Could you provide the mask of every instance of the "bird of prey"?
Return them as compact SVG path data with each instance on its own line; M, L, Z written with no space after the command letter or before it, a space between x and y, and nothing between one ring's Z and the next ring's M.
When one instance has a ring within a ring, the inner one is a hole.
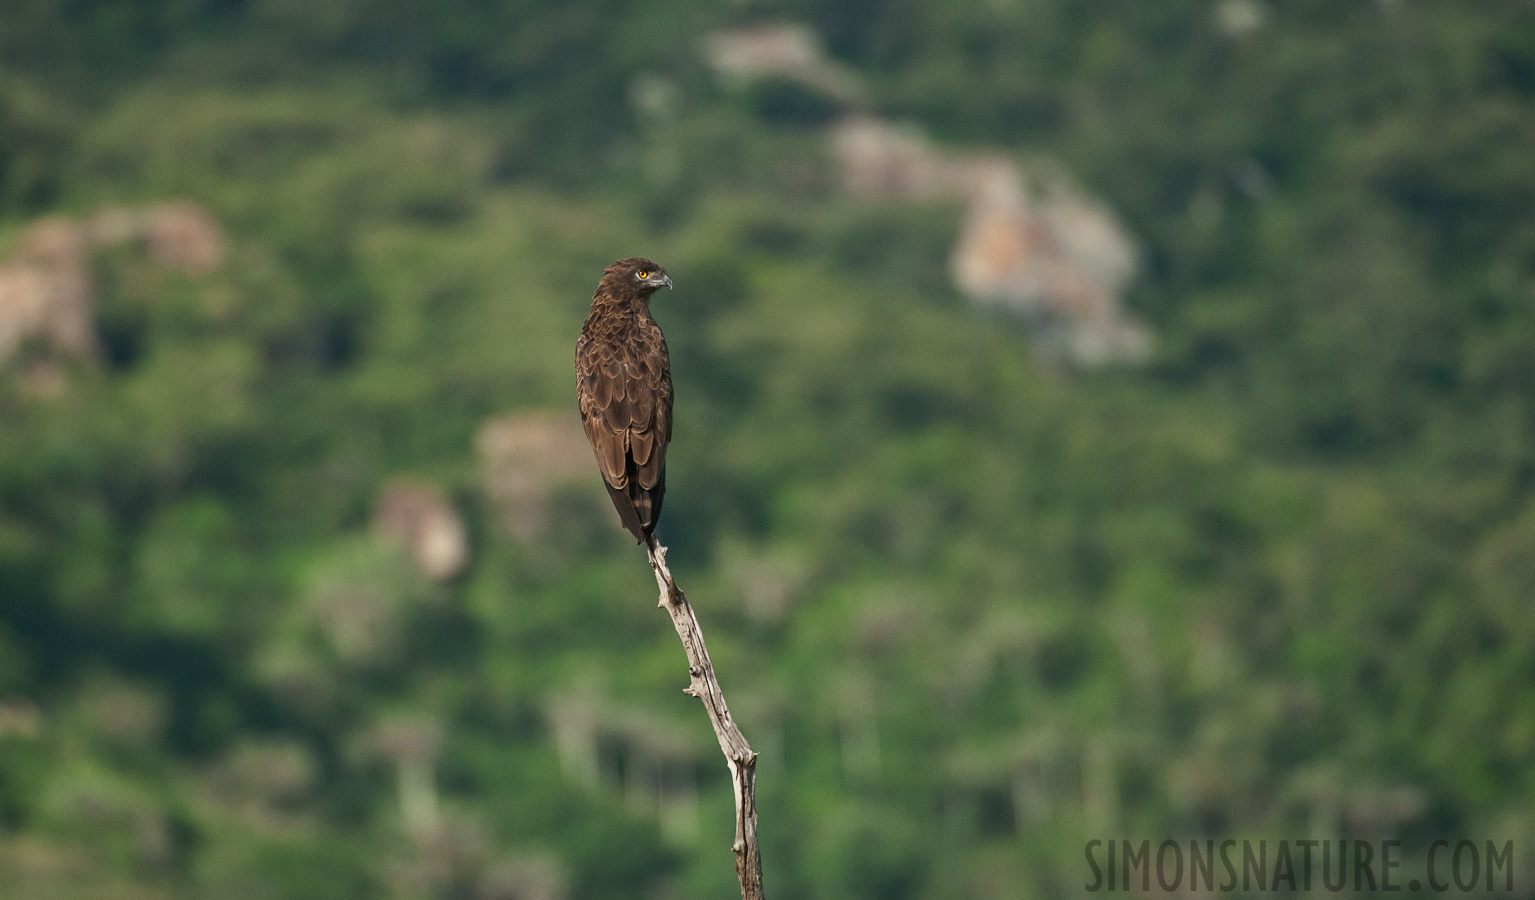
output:
M651 295L662 286L671 287L672 281L661 267L645 258L624 258L607 267L597 288L577 345L575 363L580 414L603 478L622 523L641 543L651 536L659 517L665 488L665 453L671 436L673 395L666 342L648 307Z

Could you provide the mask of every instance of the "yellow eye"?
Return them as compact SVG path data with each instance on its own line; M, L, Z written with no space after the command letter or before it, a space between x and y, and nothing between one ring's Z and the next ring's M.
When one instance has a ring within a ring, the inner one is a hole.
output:
M649 272L643 269L637 272L637 278L644 279L648 278Z

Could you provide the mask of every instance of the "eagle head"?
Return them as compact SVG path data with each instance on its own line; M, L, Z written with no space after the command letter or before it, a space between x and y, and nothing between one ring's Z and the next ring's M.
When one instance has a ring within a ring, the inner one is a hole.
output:
M647 258L626 258L612 264L605 269L602 283L621 293L636 292L647 296L663 286L672 288L672 281L662 267Z

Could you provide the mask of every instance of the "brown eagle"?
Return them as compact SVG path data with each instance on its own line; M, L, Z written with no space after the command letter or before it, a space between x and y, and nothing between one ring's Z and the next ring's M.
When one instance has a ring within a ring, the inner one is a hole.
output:
M580 414L608 490L624 526L642 543L653 533L660 514L665 487L665 453L671 436L673 396L666 341L648 308L651 295L662 286L671 287L672 281L661 267L645 258L625 258L607 267L594 295L592 305L577 344L575 361Z

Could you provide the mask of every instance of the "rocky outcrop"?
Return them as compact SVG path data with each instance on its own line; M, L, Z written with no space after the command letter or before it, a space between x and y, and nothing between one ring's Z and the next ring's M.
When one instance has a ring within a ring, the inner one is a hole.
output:
M868 116L855 116L843 119L831 128L830 137L845 192L860 199L903 199L919 201L951 198L966 200L1001 178L1017 177L1012 164L1000 156L981 154L949 154L939 150L914 124L899 125Z
M532 541L544 532L548 524L552 492L559 484L591 476L594 464L592 452L580 424L571 413L528 413L490 419L480 429L475 440L486 492L496 505L508 532L523 542Z
M1150 333L1124 311L1120 296L1137 270L1137 248L1109 211L1073 188L1062 173L1032 173L1008 159L988 154L947 153L934 146L916 129L861 116L843 121L832 130L832 141L846 193L859 198L921 200L958 199L965 209L949 264L954 285L974 302L1012 314L1030 326L1038 351L1085 366L1143 359L1150 347Z
M464 527L456 511L437 488L424 482L401 478L386 485L376 504L373 520L374 530L407 552L419 570L430 579L438 581L449 579L461 572L468 560L468 544Z
M852 74L826 56L815 33L807 27L790 24L780 24L714 32L705 37L704 50L709 66L719 75L729 80L745 82L766 78L779 78L801 84L843 101L855 101L862 95Z
M1119 297L1138 268L1136 248L1110 214L1060 180L1037 186L1026 185L1021 172L999 169L971 192L958 240L951 255L951 273L957 287L976 302L1019 316L1034 328L1036 343L1043 353L1087 366L1144 359L1150 348L1150 332L1124 311Z
M48 219L33 224L22 236L17 252L0 266L0 361L10 356L28 339L38 339L61 351L87 357L95 352L89 272L90 244L88 231L77 223L62 219Z
M1017 317L1028 326L1039 354L1088 366L1144 359L1151 346L1151 332L1126 312L1121 297L1137 271L1137 247L1109 210L1073 187L1064 173L1043 164L1029 168L995 153L961 153L939 149L915 126L894 124L863 112L845 117L831 126L828 136L846 194L868 200L959 201L965 209L951 256L951 276L956 287L973 301ZM851 76L825 57L810 30L795 26L776 26L715 33L706 44L709 64L727 82L774 77L817 88L855 108L860 106Z
M205 208L192 203L175 201L138 210L109 208L84 221L56 217L40 220L25 230L12 257L0 263L0 362L9 357L26 341L36 339L65 354L90 357L98 351L93 329L93 294L90 274L92 255L96 250L140 242L151 258L166 266L195 276L211 273L223 263L226 242L222 229Z
M1243 39L1261 30L1267 25L1269 16L1266 6L1256 0L1223 0L1216 7L1214 13L1216 27L1224 36L1234 39Z

